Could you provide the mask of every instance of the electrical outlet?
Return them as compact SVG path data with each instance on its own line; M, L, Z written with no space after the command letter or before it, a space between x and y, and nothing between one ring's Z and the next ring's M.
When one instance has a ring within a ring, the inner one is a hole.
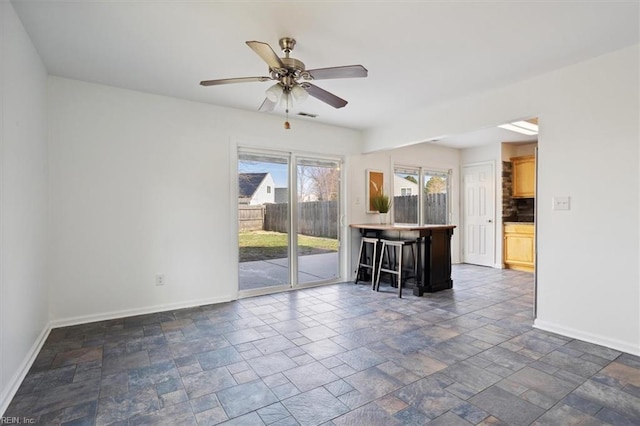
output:
M165 285L165 275L163 274L157 274L156 277L155 282L156 286L161 286Z

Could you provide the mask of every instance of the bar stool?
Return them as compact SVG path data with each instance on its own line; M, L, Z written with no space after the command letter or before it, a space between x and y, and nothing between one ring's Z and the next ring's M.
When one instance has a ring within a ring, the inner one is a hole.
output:
M374 287L375 279L377 274L376 273L376 256L378 244L380 240L378 238L370 237L362 237L358 257L358 264L357 268L355 272L355 284L358 284L358 279L362 271L367 269L371 269L371 282L372 290ZM372 244L372 255L370 264L367 261L367 244Z
M418 240L391 240L381 239L381 253L378 265L378 272L374 290L379 291L380 278L383 272L396 276L398 291L398 297L401 298L402 294L403 251L405 247L411 247L413 262L414 278L416 275L416 259L414 245ZM387 264L383 266L383 259L387 256ZM411 278L411 276L408 276L404 279Z

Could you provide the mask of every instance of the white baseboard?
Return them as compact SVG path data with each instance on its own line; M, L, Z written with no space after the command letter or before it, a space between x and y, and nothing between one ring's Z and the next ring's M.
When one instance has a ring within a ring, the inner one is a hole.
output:
M214 298L193 300L169 304L165 304L146 307L107 312L96 314L86 315L60 319L50 321L51 328L63 327L84 324L93 322L109 320L147 314L174 310L227 302L234 300L229 297Z
M55 320L49 322L42 331L25 357L19 368L16 372L0 395L0 415L4 414L43 346L50 332L54 328L76 325L106 320L173 310L201 306L211 304L228 302L234 299L227 297L193 300L170 304L159 305L136 309L122 310Z
M18 369L11 378L7 384L6 388L2 389L2 393L0 395L0 417L4 416L4 414L23 381L29 371L46 340L51 330L51 323L47 323L28 352Z
M564 326L538 319L535 319L533 325L535 328L559 334L568 337L585 341L634 355L640 356L640 347L631 343L594 334Z

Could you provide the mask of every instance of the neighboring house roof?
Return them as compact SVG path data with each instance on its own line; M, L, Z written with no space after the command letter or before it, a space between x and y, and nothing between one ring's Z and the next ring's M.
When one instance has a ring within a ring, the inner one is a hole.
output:
M239 198L252 198L258 188L267 175L269 173L239 173L238 177L239 181Z

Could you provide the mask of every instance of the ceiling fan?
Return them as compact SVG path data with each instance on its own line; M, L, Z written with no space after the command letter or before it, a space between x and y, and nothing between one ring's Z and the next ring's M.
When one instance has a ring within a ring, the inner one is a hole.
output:
M256 41L246 41L247 45L266 62L269 68L269 76L231 78L200 81L201 86L213 86L233 83L275 81L276 83L267 90L265 99L258 110L264 112L272 111L280 99L285 102L288 114L288 103L291 97L300 102L309 95L314 97L336 108L341 108L347 105L347 101L309 82L313 80L367 77L369 71L361 65L344 66L307 70L303 62L289 56L296 43L296 39L285 37L278 40L284 55L281 59L267 43ZM289 128L286 122L284 128Z

